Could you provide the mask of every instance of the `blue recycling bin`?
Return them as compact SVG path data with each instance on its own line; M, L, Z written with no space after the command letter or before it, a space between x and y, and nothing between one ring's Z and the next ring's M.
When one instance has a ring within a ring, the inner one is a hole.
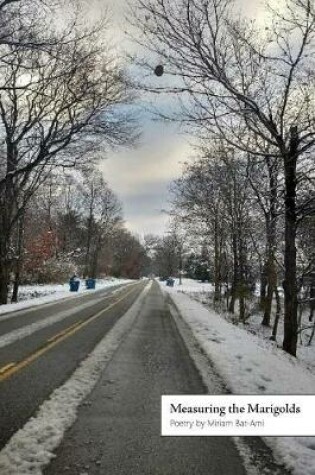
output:
M173 287L175 282L176 281L172 278L168 278L166 281L166 286L168 286Z
M86 279L85 284L86 284L86 288L89 289L95 289L96 285L96 280L92 278L88 278L90 279Z
M70 291L73 292L77 292L79 290L80 282L79 280L70 280L69 284L70 286Z

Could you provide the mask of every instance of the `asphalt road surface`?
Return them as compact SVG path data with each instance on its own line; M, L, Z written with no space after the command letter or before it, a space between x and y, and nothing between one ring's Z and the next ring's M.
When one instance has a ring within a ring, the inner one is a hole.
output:
M140 282L115 289L111 288L98 291L57 302L17 312L12 318L0 317L0 448L2 448L11 436L33 415L44 400L48 398L52 391L66 381L81 362L127 310L136 299L144 287L144 283ZM44 323L47 319L50 324L34 331L34 326ZM5 345L9 337L14 341ZM25 336L26 331L31 334Z
M154 281L143 301L131 331L122 342L107 365L94 389L79 408L77 421L66 433L62 442L56 452L56 457L44 471L45 475L244 475L246 471L241 457L232 439L227 437L161 437L161 395L174 394L203 394L208 393L175 324L167 302L158 284ZM111 288L18 312L12 317L0 317L0 449L15 432L24 425L56 388L63 384L106 334L134 303L146 285L145 280L116 288ZM256 454L258 473L269 464L269 473L275 475L286 473L273 466L271 453L260 440L250 438L251 452ZM217 375L213 375L214 386L217 382ZM218 386L213 388L213 392L218 393Z
M245 471L240 457L231 439L224 437L160 437L160 402L162 394L202 394L206 391L201 379L175 326L158 284L154 283L145 300L142 309L133 329L122 344L105 370L95 389L80 408L77 421L67 434L57 452L57 457L45 471L45 475L69 474L74 475L119 475L157 474L166 475L184 474L191 475L245 475Z

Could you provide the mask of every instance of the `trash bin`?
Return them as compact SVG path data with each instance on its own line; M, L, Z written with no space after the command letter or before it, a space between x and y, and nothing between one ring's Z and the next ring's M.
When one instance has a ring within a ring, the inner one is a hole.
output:
M80 282L79 280L70 280L69 284L70 286L70 291L73 292L77 292L79 290Z
M90 279L86 279L85 284L87 289L95 289L96 284L96 280L92 278L88 278Z
M173 287L175 282L176 281L172 278L168 278L166 281L166 286L168 286Z

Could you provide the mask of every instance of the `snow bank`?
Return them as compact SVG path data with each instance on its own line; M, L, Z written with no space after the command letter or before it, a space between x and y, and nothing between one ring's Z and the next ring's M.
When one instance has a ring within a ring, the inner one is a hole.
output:
M91 293L96 292L99 290L131 282L134 282L128 279L119 279L111 278L109 279L98 279L96 283L96 290L88 290L85 288L84 281L82 281L78 292L69 292L69 283L61 284L33 285L21 286L19 294L23 300L16 303L8 304L0 306L0 316L2 321L8 314L35 306L51 303L66 298L75 298L86 292Z
M199 344L224 380L231 392L237 394L315 394L315 383L314 376L296 359L277 348L266 347L263 340L246 332L226 321L213 311L208 310L204 306L172 288L164 287L169 293L184 320L188 324ZM277 460L282 463L296 475L315 475L315 438L290 437L279 438L265 438L267 444L271 447Z
M277 343L269 339L272 333L272 327L266 327L261 325L262 317L262 312L257 311L258 298L249 302L249 309L251 314L247 320L245 326L242 322L238 322L238 326L252 335L257 335L260 339L264 340L264 347L277 347ZM178 279L176 279L174 290L178 292L183 292L205 305L211 310L213 306L213 295L214 289L211 284L203 284L200 282L189 279L183 279L183 284L179 285ZM311 328L299 335L297 352L299 361L303 363L305 367L311 371L315 376L315 345L311 346L307 345L311 332ZM281 316L279 323L277 335L277 341L282 342L284 337L283 330L283 316ZM309 312L307 308L302 315L302 327L309 327L309 319L308 321ZM228 312L222 309L219 315L228 321L233 323L233 316Z
M175 289L182 292L189 293L195 293L193 292L202 293L206 293L213 292L214 290L214 286L210 283L207 282L203 283L201 281L185 278L182 279L182 284L179 283L179 279L178 278L174 278L174 289ZM160 282L161 286L165 285L166 287L166 282Z
M54 456L53 452L61 442L65 432L75 421L79 404L84 400L94 387L106 365L110 360L123 339L127 335L140 311L143 300L151 284L148 284L140 296L127 312L81 364L66 383L54 391L49 399L42 404L36 416L30 419L21 430L15 433L0 454L0 475L41 475L43 470Z

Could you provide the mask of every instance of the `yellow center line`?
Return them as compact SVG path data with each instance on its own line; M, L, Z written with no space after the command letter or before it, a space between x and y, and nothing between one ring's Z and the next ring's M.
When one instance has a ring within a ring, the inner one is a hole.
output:
M90 317L86 320L78 322L74 325L72 325L48 340L47 344L32 354L21 361L17 363L11 363L4 367L0 371L0 382L4 381L22 369L30 364L48 351L56 346L60 343L76 333L83 328L98 318L103 314L114 307L122 301L126 299L134 290L133 288L123 296L111 304L107 307Z
M57 339L65 334L73 328L81 324L82 320L80 320L78 321L72 325L68 327L52 337L47 340L48 343L53 341Z
M4 373L9 369L15 365L15 363L10 363L5 366L1 368L0 369L0 375Z

